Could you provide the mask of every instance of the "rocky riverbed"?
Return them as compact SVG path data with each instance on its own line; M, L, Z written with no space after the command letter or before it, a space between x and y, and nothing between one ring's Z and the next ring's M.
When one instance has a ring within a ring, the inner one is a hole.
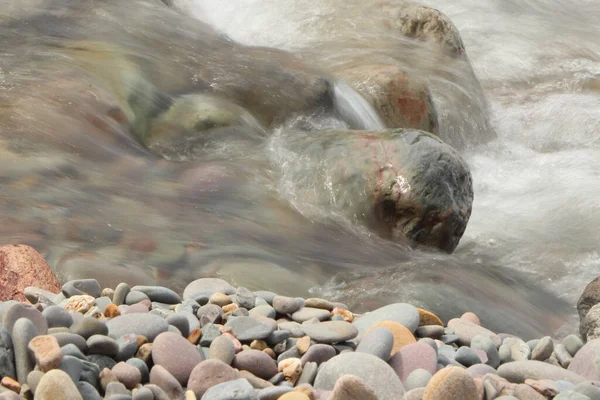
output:
M28 246L3 246L0 272L4 288L12 289L2 293L0 308L0 399L31 399L192 400L335 400L558 399L600 399L600 369L595 361L600 355L600 339L589 329L584 332L585 344L578 335L570 335L560 341L547 336L525 342L519 337L486 329L471 311L445 322L429 311L404 303L393 303L363 314L354 313L346 305L321 298L302 298L233 286L219 278L200 278L189 283L181 294L162 286L131 286L126 282L104 289L96 279L71 280L61 285L38 253ZM584 312L600 301L597 281L591 283L582 297L580 311Z

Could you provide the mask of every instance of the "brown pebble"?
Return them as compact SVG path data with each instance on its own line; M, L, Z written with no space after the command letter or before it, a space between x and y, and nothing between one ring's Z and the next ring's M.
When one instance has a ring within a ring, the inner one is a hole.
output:
M222 293L215 293L210 297L209 302L210 304L214 304L223 307L232 303L230 296L227 295Z
M21 389L21 386L19 382L11 378L11 377L7 376L3 377L0 383L0 385L11 390L16 393L20 393Z
M271 358L276 359L276 355L273 349L269 348L265 348L267 349L263 349L263 352L270 356Z
M244 344L243 346L242 344L242 351L254 350L248 345Z
M239 308L239 306L235 303L231 303L233 304L227 304L229 305L222 306L224 313L231 313L235 310Z
M261 350L261 351L267 348L269 348L268 347L267 343L263 340L255 340L251 342L250 347L252 349L257 350Z
M136 338L137 338L137 342L138 348L147 343L148 343L148 340L145 336L141 335L137 335Z
M352 322L354 319L353 313L348 310L343 309L338 307L335 307L331 312L331 316L338 315L339 315L347 322Z
M42 372L47 372L58 367L62 359L62 355L59 343L54 336L46 335L42 335L34 338L30 341L28 347L34 354L36 362Z
M142 360L147 364L151 358L152 352L152 343L146 343L139 347L139 348L135 356L136 358L140 358Z
M199 328L195 328L188 336L188 338L187 338L190 343L194 345L198 344L199 341L202 335L202 330Z
M103 297L107 297L112 301L114 294L114 289L110 288L104 288L101 293L102 298Z
M295 391L303 395L310 400L315 400L315 394L313 389L309 386L305 385L302 385L295 388Z
M105 308L104 312L104 316L107 318L111 319L121 315L117 305L116 305L112 303Z
M420 315L420 319L419 326L430 325L435 325L444 326L444 325L441 320L438 316L426 310L419 308L417 308L417 312L418 311Z
M302 355L306 353L311 345L311 340L310 336L304 336L297 341L296 346L300 354Z
M303 369L301 360L297 358L287 358L278 363L278 368L279 372L283 372L285 379L285 381L290 383L294 385L300 376Z

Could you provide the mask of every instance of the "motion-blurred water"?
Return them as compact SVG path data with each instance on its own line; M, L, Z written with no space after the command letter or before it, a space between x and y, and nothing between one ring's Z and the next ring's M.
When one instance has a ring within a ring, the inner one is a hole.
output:
M122 53L144 61L159 90L184 93L200 81L212 82L212 89L226 91L264 58L276 57L268 53L219 59L231 43L226 39L206 39L206 46L190 33L195 20L176 27L152 11L120 4L121 13L88 5L63 9L52 5L57 1L29 0L0 11L0 69L0 201L0 242L28 242L41 250L62 279L94 276L111 286L123 280L167 284L180 289L191 279L215 274L238 284L297 295L333 297L363 311L393 301L406 301L428 308L446 318L474 310L490 328L529 336L550 333L559 328L586 284L600 273L600 28L600 2L581 0L440 0L424 2L445 12L460 30L470 63L440 57L428 47L390 32L382 21L393 20L401 1L226 0L176 0L177 11L208 23L240 43L289 50L318 70L333 71L367 63L393 63L430 86L439 117L441 138L461 150L471 167L475 184L475 201L468 229L454 255L417 250L378 237L353 220L294 196L293 183L285 179L293 156L282 151L277 132L300 126L314 130L345 127L374 129L382 124L359 96L340 81L334 100L345 122L331 115L293 117L265 133L265 141L255 146L229 145L179 164L153 158L118 128L122 138L99 134L77 117L91 110L75 108L74 98L101 109L107 94L71 84L71 68L80 68L74 54L52 48L67 40L106 40L120 45ZM221 73L207 78L184 69L191 62L222 63ZM120 59L106 55L89 62L108 76ZM69 29L65 21L85 20L86 30ZM161 35L178 33L179 43ZM571 320L564 329L574 330Z

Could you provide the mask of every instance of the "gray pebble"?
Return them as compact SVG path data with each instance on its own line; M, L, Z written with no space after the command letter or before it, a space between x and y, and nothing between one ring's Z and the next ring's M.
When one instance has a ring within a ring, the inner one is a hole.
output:
M106 323L102 321L93 318L85 317L80 321L75 323L70 327L70 331L75 334L79 335L87 340L90 337L94 335L106 335L108 332L108 328Z
M130 358L130 359L126 361L126 363L135 367L140 371L142 379L141 380L142 383L145 383L149 381L149 369L147 364L142 360L138 358Z
M582 340L576 335L572 334L568 336L563 340L563 343L568 352L574 357L579 350L583 347L583 343Z
M329 311L322 309L306 307L302 307L302 308L292 314L291 317L295 322L303 323L315 318L319 321L324 321L329 320L331 316Z
M163 389L156 385L152 384L148 384L143 387L145 387L151 390L154 396L154 400L171 400L169 396L167 395Z
M315 362L306 362L303 366L302 372L296 384L299 385L304 384L308 384L312 385L316 377L318 369L318 364Z
M500 356L498 350L492 340L486 336L478 335L472 338L471 344L471 348L475 350L483 350L486 354L489 360L485 363L495 369L500 365Z
M263 305L271 305L264 299L260 297L256 297L255 302L255 307Z
M38 336L47 334L48 328L48 324L46 318L36 309L31 306L27 306L22 303L15 303L8 306L3 313L2 325L10 331L12 331L14 325L18 319L25 318L31 321L35 328Z
M530 356L530 349L528 345L519 338L506 338L503 342L499 349L499 353L500 357L502 363L505 363L515 361L521 361L528 360Z
M241 341L249 341L266 339L270 334L274 332L277 326L274 320L273 323L267 323L252 317L240 316L242 317L231 317L224 326L231 327L236 338Z
M531 354L531 359L534 360L543 361L549 358L552 354L554 350L554 344L552 339L548 336L541 338Z
M279 372L270 379L269 378L268 382L274 385L278 385L282 383L285 379L285 376L283 372Z
M404 386L407 391L418 388L426 387L433 375L428 371L423 369L416 369L409 374L404 383Z
M394 342L394 338L390 330L384 327L379 327L372 330L362 338L355 352L359 352L371 354L385 361L388 361L390 357Z
M108 321L107 325L108 329L108 335L114 339L117 339L128 333L132 333L145 336L149 341L153 341L156 336L168 330L168 323L162 318L156 315L148 313L137 313L135 314L122 315Z
M303 326L296 322L290 321L291 322L286 322L278 323L279 330L283 330L288 331L291 335L293 337L299 338L305 336L305 332L304 331Z
M129 392L123 384L119 382L110 382L107 386L105 392L105 398L109 398L114 395L117 394L125 395L129 395Z
M529 348L530 348L530 352L533 351L539 342L540 339L533 339L526 342Z
M216 359L221 361L230 366L232 362L235 355L235 347L233 341L229 337L225 336L218 336L211 342L209 350L209 359Z
M440 338L441 341L446 344L450 344L458 342L459 338L457 335L453 334L444 334L446 335L442 335Z
M352 324L346 322L336 321L329 321L308 325L304 325L303 328L305 334L309 336L317 342L329 344L347 341L355 338L358 334L358 329Z
M434 339L428 338L421 338L423 339L419 339L418 342L422 342L427 344L428 345L434 350L437 355L438 351L438 347L437 344Z
M554 352L555 356L563 368L568 368L573 358L567 350L563 344L557 344L554 348Z
M277 330L272 333L272 334L268 336L265 340L269 346L274 346L279 343L283 342L283 341L288 339L292 336L291 332L290 332L286 330Z
M319 344L321 343L310 346L305 354L301 358L302 363L304 364L308 362L315 362L318 364L324 363L337 355L336 351L332 346L325 344Z
M277 386L273 386L275 387L271 387L263 389L258 392L258 400L276 400L285 394L294 391L294 389L289 387Z
M83 364L81 359L71 356L67 355L63 356L59 365L57 368L67 373L71 378L74 383L77 383L80 379L81 374L83 370Z
M125 300L127 295L130 291L130 286L126 283L123 282L118 284L115 290L113 297L113 303L118 306L124 304L125 304Z
M13 343L12 339L11 334L8 329L0 325L0 377L7 376L16 379L15 363L14 356L14 352Z
M86 343L88 347L87 354L98 354L105 355L110 357L114 357L118 354L119 346L116 340L104 335L94 335L89 337Z
M424 325L426 326L421 326L416 329L415 333L417 337L422 337L422 338L426 337L431 338L440 338L444 333L444 327L437 325Z
M102 398L94 386L93 386L87 382L83 381L79 381L76 385L79 392L84 400L102 400Z
M260 305L255 307L249 311L249 315L252 316L261 316L274 319L276 315L276 312L274 308L267 304L265 305Z
M481 359L479 357L470 347L462 346L455 352L454 358L457 362L467 367L477 364L481 363Z
M254 294L258 298L264 299L268 304L272 305L274 297L278 295L277 294L269 291L255 291Z
M176 313L170 315L166 317L166 321L171 325L176 327L180 331L183 336L188 337L190 333L190 329L188 317L184 314L180 313Z
M147 295L147 296L151 301L160 302L168 304L177 304L183 302L179 295L172 290L165 287L159 286L135 286L131 288L131 292L136 291L141 292Z
M182 336L183 336L183 334L176 326L170 325L168 327L168 332L174 333L179 335Z
M214 304L207 304L207 305L200 307L197 312L196 316L199 321L200 327L203 327L208 324L220 324L222 320L223 316L223 312L222 308Z
M235 300L238 305L249 310L255 306L255 302L256 296L251 291L244 287L239 287L235 294Z
M105 368L112 369L116 363L116 361L112 358L108 356L99 354L89 354L88 357L88 361L93 363L97 365L98 366L101 371Z
M82 360L87 360L87 358L76 345L69 343L61 347L61 353L63 356L72 356Z
M31 286L24 289L23 293L28 301L33 304L40 303L46 304L50 305L55 304L54 301L56 294L46 290Z
M94 388L99 389L99 382L98 377L100 373L100 369L98 365L90 361L83 360L82 363L83 368L80 377L80 381L84 381L88 383L94 387Z
M560 393L556 396L555 395L554 400L593 400L587 396L583 394L573 391L568 390Z
M80 335L69 332L60 332L58 333L52 333L51 336L54 336L57 340L60 347L64 346L68 344L72 344L76 346L80 350L84 353L87 349L87 344L85 339Z
M125 361L129 359L134 356L138 348L137 337L136 335L131 333L132 334L126 334L122 336L116 340L118 346L118 350L115 359L118 361Z
M195 299L198 294L204 295L204 296L219 292L229 295L235 293L235 289L227 282L221 279L215 278L202 278L194 281L188 284L184 290L183 295L183 299Z
M133 400L154 400L154 395L151 390L145 387L141 387L133 396Z
M273 307L276 311L278 313L285 315L293 314L299 310L304 306L304 300L300 298L293 298L285 296L275 296L273 299Z
M99 283L96 279L80 279L67 282L62 286L62 291L63 295L67 298L77 295L89 295L96 298L101 296L102 290Z
M219 327L213 324L206 324L202 329L202 335L199 342L200 346L206 347L211 345L212 341L221 335L221 332Z
M33 370L28 374L27 379L27 384L30 388L34 394L37 387L37 386L44 375L44 372L37 370Z
M69 327L73 324L73 319L70 313L62 307L54 305L50 305L41 313L46 318L49 328L56 327Z
M290 348L281 353L277 358L277 362L278 364L282 361L289 358L300 358L301 356L296 346L294 346Z
M135 291L132 290L126 295L125 302L126 305L133 305L138 303L144 300L150 300L148 296L144 293L143 292Z
M254 400L258 400L258 396L254 389L246 379L239 379L219 384L208 389L202 397L202 400Z
M22 384L26 383L28 374L33 370L35 364L29 354L28 345L31 340L38 335L38 331L32 321L26 318L20 318L13 324L12 331L13 344L15 361L15 365L17 380Z
M100 298L96 298L94 302L94 306L98 307L99 311L103 314L106 309L106 307L110 304L112 304L112 300L108 297L98 297Z

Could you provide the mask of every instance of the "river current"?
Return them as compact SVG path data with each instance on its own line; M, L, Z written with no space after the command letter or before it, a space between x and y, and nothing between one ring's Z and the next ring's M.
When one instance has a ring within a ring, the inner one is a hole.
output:
M545 334L562 334L576 330L574 304L585 285L600 273L600 29L600 3L589 0L428 0L423 3L448 14L461 33L470 65L442 62L425 48L387 30L380 23L402 5L396 1L232 0L174 0L177 11L215 28L241 44L288 50L316 69L334 70L366 62L394 62L428 83L437 109L442 139L459 149L472 170L475 198L469 226L453 255L416 249L381 238L351 219L298 197L293 179L302 160L294 160L281 143L281 131L303 123L320 129L345 127L344 122L330 117L301 117L267 132L268 138L259 148L237 148L235 143L206 157L179 163L152 159L133 142L126 151L122 143L105 138L83 140L85 126L73 128L78 122L44 107L44 98L69 90L69 86L39 89L36 68L47 70L34 41L13 39L25 28L11 22L20 18L46 25L38 34L60 40L76 35L67 30L53 32L42 17L23 16L16 2L8 1L8 12L0 10L0 38L10 38L0 46L0 128L3 156L0 161L2 227L0 242L27 242L38 248L63 280L92 276L111 286L123 280L181 287L198 276L219 276L238 285L301 296L321 296L342 301L360 311L402 300L433 310L445 319L473 310L493 330L519 333L525 338ZM363 128L377 129L382 123L358 94L340 83L336 89L341 108ZM32 88L28 95L42 104L31 115L12 115L7 100L26 85ZM127 49L143 58L163 60L161 50L178 45L157 37L153 45ZM151 32L154 20L144 24L143 15L124 6L124 30ZM48 150L28 133L32 129L51 138L57 149ZM29 1L39 6L37 13L64 17L45 1ZM20 130L10 123L16 119L22 124L35 127Z

